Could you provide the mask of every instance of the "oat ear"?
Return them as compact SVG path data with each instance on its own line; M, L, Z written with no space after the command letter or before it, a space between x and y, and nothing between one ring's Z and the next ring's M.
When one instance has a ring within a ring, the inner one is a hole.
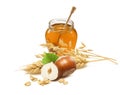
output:
M39 61L34 62L31 64L26 65L23 69L27 74L40 74L41 73L41 69L43 65L41 62L41 60L37 60Z

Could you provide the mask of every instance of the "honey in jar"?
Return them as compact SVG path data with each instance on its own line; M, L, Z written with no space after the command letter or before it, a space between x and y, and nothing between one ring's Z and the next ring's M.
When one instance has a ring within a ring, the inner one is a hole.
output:
M49 27L46 31L45 35L46 41L47 43L51 43L55 45L56 46L57 46L70 49L74 49L76 45L77 37L77 33L74 27L74 24L72 20L69 20L66 26L65 22L66 24L66 20L64 19L54 19L49 22Z

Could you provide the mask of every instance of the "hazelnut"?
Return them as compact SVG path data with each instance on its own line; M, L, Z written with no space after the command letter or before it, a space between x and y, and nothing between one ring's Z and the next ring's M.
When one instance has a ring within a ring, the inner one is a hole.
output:
M68 56L63 56L59 58L58 58L55 63L52 62L47 64L42 67L41 71L41 75L45 78L49 79L50 80L54 80L58 79L62 77L65 77L73 73L76 69L76 65L75 61L72 57Z

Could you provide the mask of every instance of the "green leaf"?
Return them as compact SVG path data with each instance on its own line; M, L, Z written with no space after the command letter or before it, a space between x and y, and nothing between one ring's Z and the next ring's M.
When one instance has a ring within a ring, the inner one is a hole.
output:
M52 53L45 53L45 54L42 60L42 63L45 64L52 62L55 62L58 58L58 56L56 54Z

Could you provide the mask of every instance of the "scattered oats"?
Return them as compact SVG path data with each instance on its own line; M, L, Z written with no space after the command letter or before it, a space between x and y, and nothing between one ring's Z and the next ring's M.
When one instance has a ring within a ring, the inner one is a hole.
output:
M42 80L38 80L38 84L44 86L44 84Z
M68 81L64 81L63 84L66 85L68 84Z
M45 79L43 80L45 84L49 84L50 82L50 80L49 79Z
M32 76L31 74L30 76L30 80L34 82L38 80L37 78Z
M63 83L65 80L62 78L58 80L59 83Z
M59 83L63 83L65 85L69 84L68 83L68 81L67 81L63 78L62 78L58 80Z
M38 84L43 86L46 85L50 83L50 80L48 79L44 79L42 80L38 80Z
M31 84L31 82L29 81L24 84L26 86L30 86Z

